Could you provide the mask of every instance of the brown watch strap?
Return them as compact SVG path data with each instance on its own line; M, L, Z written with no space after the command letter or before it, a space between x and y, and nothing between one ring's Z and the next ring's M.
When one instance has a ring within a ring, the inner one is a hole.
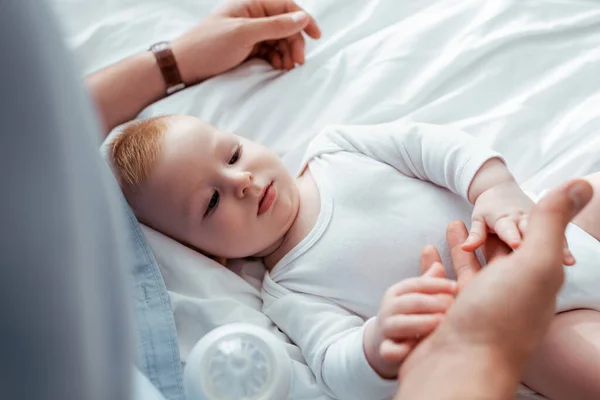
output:
M151 46L149 50L153 53L156 59L166 86L166 94L169 95L185 88L185 84L182 80L177 64L169 43L167 42L160 42Z

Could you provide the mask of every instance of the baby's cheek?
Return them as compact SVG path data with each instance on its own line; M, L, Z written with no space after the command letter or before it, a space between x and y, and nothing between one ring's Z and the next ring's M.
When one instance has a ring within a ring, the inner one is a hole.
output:
M220 232L220 236L222 240L234 240L239 234L242 228L243 224L238 215L232 210L228 211L224 211L221 217L217 223L217 228Z
M220 223L220 227L222 240L227 241L229 245L235 246L240 249L245 248L250 245L252 241L257 235L253 221L250 221L246 214L236 209L230 209L227 213L223 213L223 217Z

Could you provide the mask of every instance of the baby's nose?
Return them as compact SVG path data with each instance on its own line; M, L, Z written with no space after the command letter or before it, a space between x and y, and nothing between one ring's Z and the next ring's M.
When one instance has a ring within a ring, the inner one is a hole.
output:
M246 171L239 173L236 177L236 190L238 197L242 197L248 194L254 185L254 178L252 173Z

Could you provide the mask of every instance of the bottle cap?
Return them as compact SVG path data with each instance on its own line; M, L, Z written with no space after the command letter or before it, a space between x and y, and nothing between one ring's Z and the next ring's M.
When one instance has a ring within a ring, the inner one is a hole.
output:
M270 400L287 398L290 381L290 361L281 341L264 328L246 323L237 323L221 326L208 333L194 346L187 360L184 377L187 400Z

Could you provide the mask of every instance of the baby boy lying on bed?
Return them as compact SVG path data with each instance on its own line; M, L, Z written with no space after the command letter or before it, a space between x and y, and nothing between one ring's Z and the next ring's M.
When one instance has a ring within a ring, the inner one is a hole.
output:
M444 236L446 225L453 220L472 221L470 240L464 246L473 251L483 243L486 231L494 232L511 247L517 248L526 229L526 214L532 203L517 184L498 154L457 129L402 121L374 126L329 127L310 143L298 176L290 175L278 157L263 146L233 134L220 131L190 116L167 116L131 124L111 144L110 151L121 187L140 221L213 258L262 257L268 269L263 286L264 311L301 349L304 357L327 393L338 399L384 399L394 394L398 367L417 341L433 331L458 292L450 270L445 271L440 263L419 277L419 250L428 243L440 248L444 266L452 266ZM600 321L600 268L593 268L600 255L600 226L585 231L573 224L567 232L568 243L579 264L566 270L566 281L557 305L557 313L584 308L591 309L583 318ZM548 396L568 395L571 382L546 382L542 376L552 376L554 362L571 363L571 368L580 368L580 381L598 388L597 375L600 359L583 360L563 335L570 327L568 323L552 332L554 345L545 351L546 371L533 370L524 381ZM576 262L570 252L565 250L565 264ZM600 338L584 331L600 350ZM600 190L598 175L591 182ZM592 206L600 213L599 200Z

